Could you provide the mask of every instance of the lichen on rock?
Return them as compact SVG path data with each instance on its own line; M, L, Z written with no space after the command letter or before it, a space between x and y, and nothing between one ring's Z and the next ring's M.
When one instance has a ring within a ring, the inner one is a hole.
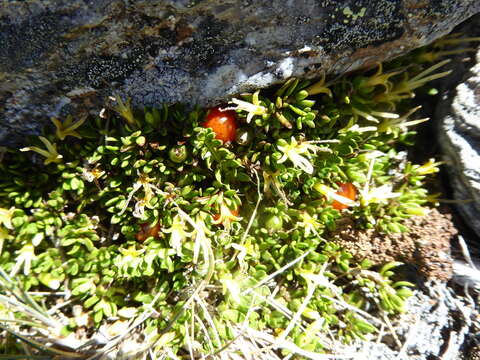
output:
M478 215L480 211L480 172L479 168L480 160L480 110L480 51L477 51L475 64L465 75L464 79L459 81L450 88L446 85L443 90L444 100L439 106L435 115L438 120L439 145L448 164L447 168L454 197L458 201L455 205L464 218L466 225L472 229L477 240L480 238L480 221Z
M398 1L348 1L344 2L307 0L291 2L277 0L267 3L226 0L194 1L141 1L128 4L122 1L101 1L89 2L74 1L52 1L4 2L0 4L0 72L2 80L0 87L0 145L14 145L25 142L25 135L37 134L50 117L68 113L93 111L94 107L67 95L83 88L93 88L99 96L106 97L115 92L131 97L136 105L157 106L162 103L182 102L188 104L213 105L234 94L279 83L292 76L315 77L322 73L341 73L397 56L449 32L454 26L480 10L480 4L473 0L453 0L414 2L406 0Z

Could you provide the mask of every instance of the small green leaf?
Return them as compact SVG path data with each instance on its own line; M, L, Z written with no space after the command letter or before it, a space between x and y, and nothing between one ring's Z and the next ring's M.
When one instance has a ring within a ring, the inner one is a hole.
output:
M98 296L94 295L93 295L84 302L84 306L87 308L89 308L95 305L101 299Z
M395 262L390 262L384 265L379 272L382 276L384 276L386 272L390 270L404 264L401 262L397 262L393 261Z

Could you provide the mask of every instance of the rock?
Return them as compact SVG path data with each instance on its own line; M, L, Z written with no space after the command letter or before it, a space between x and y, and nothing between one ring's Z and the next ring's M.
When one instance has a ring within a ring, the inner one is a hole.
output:
M357 352L362 359L361 354L365 354L365 359L374 360L402 359L415 360L427 360L432 359L455 360L462 359L464 349L462 347L464 343L469 341L469 332L473 326L474 321L479 315L473 304L468 303L466 299L459 296L444 283L434 282L427 282L424 291L415 291L415 295L409 299L407 312L392 324L402 349L400 349L391 335L391 330L385 329L386 334L381 343L375 342L362 342L358 344Z
M435 116L439 122L438 125L439 141L449 175L454 198L459 201L455 205L468 226L476 233L478 239L480 235L480 111L480 49L476 55L476 63L465 76L463 81L452 90L447 87L442 90L443 100L438 108Z
M158 105L162 103L183 102L189 104L210 105L220 102L230 95L280 82L292 76L315 77L323 71L340 73L394 57L427 43L448 32L456 25L480 10L480 2L476 0L425 0L420 2L409 0L348 0L340 2L328 0L270 1L263 2L228 0L146 0L140 1L33 0L29 1L2 1L0 8L0 145L17 145L25 140L25 135L38 133L49 117L91 111L109 95L116 92L132 98L135 105Z

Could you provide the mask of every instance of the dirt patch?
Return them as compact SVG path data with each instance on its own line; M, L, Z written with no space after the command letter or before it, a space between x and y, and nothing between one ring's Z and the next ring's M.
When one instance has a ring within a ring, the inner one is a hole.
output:
M452 222L452 216L449 212L442 213L433 208L427 216L417 216L406 220L404 224L411 230L407 233L385 234L372 229L366 230L355 229L353 222L345 219L340 221L333 239L352 254L356 260L368 259L376 264L380 264L392 261L399 261L416 265L421 275L428 279L434 279L446 281L452 277L452 259L450 255L450 243L457 231Z

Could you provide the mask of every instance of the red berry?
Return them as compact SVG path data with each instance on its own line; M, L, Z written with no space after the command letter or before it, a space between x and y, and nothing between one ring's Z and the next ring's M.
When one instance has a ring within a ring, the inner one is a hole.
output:
M357 191L355 186L351 183L338 183L339 187L338 192L337 190L336 194L344 197L349 199L353 201L355 200ZM332 204L332 207L337 210L342 210L347 208L349 206L334 200Z
M147 223L140 224L140 229L135 236L136 240L140 242L144 242L147 238L151 237L158 238L159 236L160 228L161 228L159 223L157 222L156 224L152 226L151 224Z
M235 140L237 127L236 115L235 111L229 110L225 111L221 111L219 106L214 108L210 109L208 113L202 126L207 128L211 128L215 134L215 138L221 140L225 143Z

